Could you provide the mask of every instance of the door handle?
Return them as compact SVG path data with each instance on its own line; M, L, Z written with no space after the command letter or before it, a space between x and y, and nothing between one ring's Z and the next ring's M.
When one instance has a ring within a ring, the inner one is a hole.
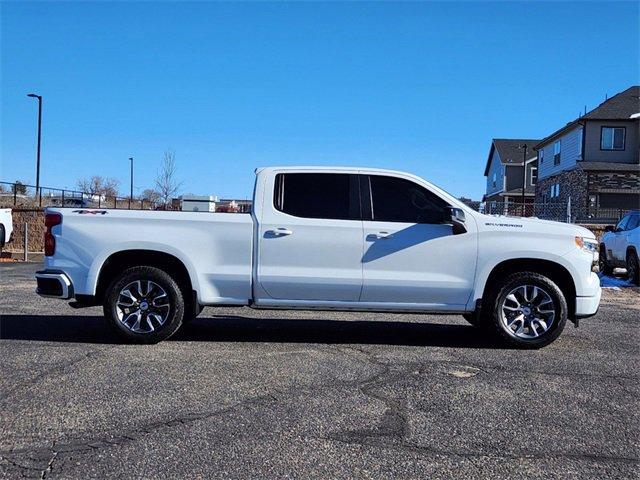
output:
M392 237L391 233L385 231L381 231L381 232L374 233L367 235L367 239L370 240L381 240L388 239Z
M265 232L268 235L276 237L288 236L293 234L293 231L285 227L280 227L273 230L269 230Z

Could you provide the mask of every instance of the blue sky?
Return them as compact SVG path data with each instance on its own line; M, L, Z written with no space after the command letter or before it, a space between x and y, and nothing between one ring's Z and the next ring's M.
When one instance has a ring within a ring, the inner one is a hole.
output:
M23 2L1 4L1 139L0 180L35 182L36 101L25 96L32 91L44 96L41 185L72 188L79 177L96 174L119 178L122 192L129 190L128 156L136 157L136 192L151 186L165 149L174 149L185 192L241 197L250 196L255 166L304 164L374 166L412 171L456 194L480 199L484 188L483 170L491 138L534 138L544 136L577 116L582 107L593 108L606 97L639 82L639 11L638 2L538 3L477 2L461 3L227 3L141 2L83 3Z

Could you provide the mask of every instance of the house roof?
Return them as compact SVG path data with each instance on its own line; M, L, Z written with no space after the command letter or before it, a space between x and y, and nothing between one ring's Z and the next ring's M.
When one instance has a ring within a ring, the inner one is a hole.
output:
M491 160L494 150L497 150L502 164L505 165L521 165L522 163L523 151L521 147L522 145L526 144L528 148L526 161L538 156L533 147L541 141L537 139L493 139L485 167L484 176L488 175Z
M599 162L581 161L577 163L583 170L594 171L633 171L637 172L640 171L640 165L636 163L636 164L623 163L605 162Z
M577 125L582 123L586 120L615 120L619 121L624 120L636 119L639 117L634 115L640 113L640 86L632 86L608 99L595 108L584 115L568 123L540 141L534 148L538 148L548 143Z

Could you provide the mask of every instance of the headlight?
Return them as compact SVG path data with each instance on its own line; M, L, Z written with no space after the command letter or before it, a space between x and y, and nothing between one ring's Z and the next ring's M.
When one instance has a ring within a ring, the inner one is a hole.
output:
M598 253L598 242L594 239L585 238L580 236L575 236L575 243L577 247L589 253L594 254Z

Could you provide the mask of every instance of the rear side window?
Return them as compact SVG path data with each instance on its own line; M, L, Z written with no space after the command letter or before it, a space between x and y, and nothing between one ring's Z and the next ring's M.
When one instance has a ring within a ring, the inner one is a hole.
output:
M304 173L276 174L274 194L274 205L277 210L297 217L330 219L353 220L360 220L360 210L358 190L358 180L356 175L344 174Z
M442 223L445 219L445 209L449 206L445 201L431 192L408 180L393 177L379 176L370 176L372 209L374 221L400 222L407 223L425 223L429 224Z

